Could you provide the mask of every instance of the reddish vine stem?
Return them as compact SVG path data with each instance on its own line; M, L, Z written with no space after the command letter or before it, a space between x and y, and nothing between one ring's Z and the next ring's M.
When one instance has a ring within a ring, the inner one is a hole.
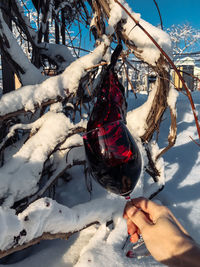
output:
M190 136L191 140L197 145L200 147L200 144L198 143Z
M161 28L163 31L163 26L162 17L160 11L160 10L156 1L154 0L153 0L155 4L158 11L159 16L160 18Z
M187 94L187 96L190 102L195 120L195 122L199 138L200 141L200 127L196 110L192 97L192 96L183 78L177 68L173 62L167 54L160 46L156 41L149 33L132 15L118 0L114 0L128 15L135 23L150 39L160 51L165 58L166 58L168 62L172 67L177 74L182 83L185 90Z
M178 70L178 71L187 75L199 81L200 83L200 78L198 78L198 77L187 72L186 71Z

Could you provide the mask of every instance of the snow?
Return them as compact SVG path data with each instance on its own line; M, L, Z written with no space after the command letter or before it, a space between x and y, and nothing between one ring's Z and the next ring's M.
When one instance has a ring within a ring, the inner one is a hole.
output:
M45 43L44 44L44 48L41 49L41 53L49 57L55 62L59 65L59 67L58 71L61 72L72 63L75 59L70 51L70 49L65 46L59 44Z
M188 66L195 66L195 59L194 59L190 57L186 57L182 58L178 60L175 62L177 66L185 66L183 65Z
M141 136L144 134L147 127L145 120L147 116L150 111L152 104L153 99L154 101L154 96L155 96L158 84L157 85L158 81L155 81L157 82L153 85L152 90L149 95L148 100L142 105L132 110L127 113L127 125L129 129L132 134L137 136ZM137 119L140 118L139 120Z
M39 266L43 266L44 262L51 267L56 266L60 267L69 266L85 267L88 266L96 267L101 266L163 266L158 263L150 256L139 259L130 259L125 256L125 252L122 248L127 236L126 224L122 216L125 200L118 196L108 193L94 181L92 181L93 187L92 196L88 193L80 167L75 167L70 170L73 179L66 183L60 181L59 189L57 193L58 203L48 198L40 199L31 204L24 212L16 215L12 209L0 208L0 215L3 222L0 227L1 231L1 249L12 244L13 241L8 233L19 235L23 228L28 234L19 238L19 244L41 235L44 232L54 233L55 229L54 225L57 224L57 230L61 232L68 232L80 229L92 221L98 221L100 226L94 225L82 230L80 234L75 234L67 241L60 240L44 241L38 245L28 249L28 254L22 254L25 258L17 263L9 265L12 267ZM165 189L157 195L157 200L168 206L196 241L200 243L200 232L199 228L200 210L199 183L199 174L200 154L199 147L191 140L189 136L198 141L196 129L192 113L187 97L183 95L179 94L177 103L178 125L178 132L177 143L164 156L164 162L161 160L158 165L162 168L165 164ZM160 130L161 140L159 146L164 146L166 141L165 137L170 124L170 117L168 112L166 114ZM142 178L137 185L132 196L136 197L143 194L143 183ZM193 96L197 109L200 107L200 92L194 92ZM138 105L145 101L147 96L138 94ZM152 150L155 156L158 152L158 147L152 142ZM113 217L113 225L108 226L104 223ZM129 102L130 109L134 98L133 94ZM14 255L10 258L17 259L17 255ZM24 220L26 216L29 220Z
M1 207L0 208L0 218L1 222L0 229L1 235L0 246L2 250L5 249L6 249L7 243L8 242L13 242L13 236L14 236L16 232L20 232L21 228L21 225L15 214L15 211L13 210L6 210ZM5 240L7 241L5 244Z
M22 147L19 146L18 151L15 152L0 170L0 191L1 199L3 199L3 206L10 207L12 206L14 202L36 192L38 188L38 184L43 168L44 163L53 152L57 144L65 141L67 135L74 126L66 116L62 113L55 113L50 111L34 122L26 125L18 124L11 128L11 132L17 128L22 129L31 129L31 135L32 135ZM77 144L77 140L68 139L67 142L66 147L70 147L70 145ZM81 121L78 125L82 126L84 123ZM22 188L21 184L25 185Z
M173 85L171 83L169 93L167 99L168 106L170 107L174 114L176 114L176 103L178 95L178 93L175 89Z
M124 10L119 6L119 4L114 1L111 0L110 3L110 16L108 22L108 26L107 30L108 34L112 34L114 31L114 29L118 22L122 19L127 19L128 17ZM140 14L138 13L133 12L133 16L138 22L140 19ZM131 10L128 5L128 4L125 3L124 6L127 10L131 11ZM123 2L122 0L121 2Z
M155 66L160 56L160 51L153 43L150 39L143 31L139 26L137 26L130 16L120 7L120 5L113 0L109 0L110 16L108 22L107 33L112 35L117 24L121 19L126 21L125 22L122 27L126 36L128 37L128 41L133 43L136 47L136 49L139 53L141 58L150 65ZM130 12L136 21L139 21L139 23L154 39L166 53L170 56L171 54L171 41L169 35L165 32L142 19L138 13L133 12L126 2L122 0L118 1Z
M134 30L133 27L133 23L130 17L129 17L127 21L127 24L123 27L125 28L125 32L134 43L138 49L141 53L142 58L149 64L153 66L155 66L159 58L161 53L159 49L155 46L146 34L138 27L134 27ZM171 54L171 43L169 35L165 32L160 29L141 19L140 18L140 23L143 28L148 32L166 53L170 56Z
M108 38L105 36L103 36L101 44L91 53L78 59L70 64L65 70L62 74L49 78L44 81L40 84L32 85L28 85L23 87L8 94L3 95L0 101L0 116L13 112L24 109L27 111L34 111L35 107L39 106L44 102L49 100L56 99L59 97L63 98L70 95L75 95L78 88L80 79L87 73L87 68L90 68L99 63L102 59L106 50L110 43Z

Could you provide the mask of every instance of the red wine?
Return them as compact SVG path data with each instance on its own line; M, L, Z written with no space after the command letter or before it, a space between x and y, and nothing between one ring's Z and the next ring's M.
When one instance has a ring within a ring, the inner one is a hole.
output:
M114 71L114 66L123 46L118 45L111 58L111 63L104 74L102 83L99 87L99 91L96 102L93 109L87 125L87 132L84 136L84 142L87 159L90 167L91 173L96 180L105 188L117 194L123 195L125 196L131 193L139 178L141 170L141 156L136 143L125 125L126 119L126 110L127 106L124 94L124 88L119 81L117 76Z
M108 190L114 193L125 196L131 193L137 182L139 178L141 170L141 158L139 150L136 144L127 128L123 122L124 121L115 121L117 122L110 123L86 133L83 138L85 147L86 154L91 171L92 175L97 181L101 185Z
M89 120L88 123L87 127L87 131L100 127L105 124L108 123L120 120L126 121L125 117L126 115L126 108L127 106L126 101L124 95L124 89L120 82L119 81L116 74L111 70L108 70L103 78L103 82L101 86L100 85L99 93L97 96L97 100L95 104Z

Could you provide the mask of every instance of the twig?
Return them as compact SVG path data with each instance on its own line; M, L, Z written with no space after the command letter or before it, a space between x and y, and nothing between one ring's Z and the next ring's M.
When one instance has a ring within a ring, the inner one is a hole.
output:
M147 155L148 161L148 168L146 167L145 171L152 177L155 183L158 182L158 178L160 175L160 173L156 167L154 160L153 161L151 153L147 144L145 144L145 150Z
M139 70L130 63L131 62L126 59L128 58L126 58L124 59L127 64L137 72L140 72L140 70Z
M30 204L44 195L47 190L58 180L58 178L62 176L66 171L74 166L81 165L85 164L85 160L73 160L73 162L69 164L66 164L69 153L72 149L76 147L80 147L82 145L76 146L59 149L60 150L67 150L66 156L64 156L61 164L63 164L63 166L60 170L56 170L52 175L48 181L46 183L37 193L33 195L24 203L23 207L21 206L20 205L20 210L25 208ZM56 151L54 150L51 154Z
M78 54L77 54L75 49L73 45L73 42L77 37L79 34L79 33L76 34L73 39L72 39L70 34L68 30L67 29L66 27L66 31L70 41L69 43L71 43L72 45L73 50L77 58L78 58Z
M178 71L183 73L199 81L200 83L200 78L199 78L196 76L182 70L177 69L179 70Z
M127 79L129 84L130 84L132 90L134 94L136 99L137 99L137 97L135 89L128 75L128 74L124 61L123 57L122 60L123 58L123 64L126 76Z
M74 46L66 45L67 47L81 50L85 52L91 53L93 51L85 49L80 47L81 48Z
M108 65L108 62L103 62L98 64L91 66L93 67L89 67L85 69L87 71L100 66L107 65Z
M163 24L161 15L160 10L156 1L154 0L153 0L155 4L159 14L161 26L162 31L163 29Z
M80 25L80 22L78 21L79 35L79 44L78 53L78 57L80 57L80 53L81 43L82 37L82 33Z
M63 233L58 233L54 234L50 233L44 233L40 236L24 244L20 245L18 245L9 249L5 251L0 251L0 258L6 257L7 256L15 252L17 252L27 248L40 242L43 240L49 240L58 239L63 239L67 240L68 238L74 234L83 230L95 224L96 224L100 223L96 221L87 225L81 229L77 230L73 232Z
M195 141L191 136L189 136L194 143L200 147L200 144Z
M11 117L15 117L21 114L26 113L28 112L33 113L32 111L26 111L23 109L20 110L6 114L2 116L0 116L0 121L3 121L9 119ZM47 101L42 103L41 106L37 105L35 105L35 109L39 108L40 106L40 108L48 105L56 103L61 101L61 99L57 99L60 98L60 96L56 97L58 98L56 99L49 100Z

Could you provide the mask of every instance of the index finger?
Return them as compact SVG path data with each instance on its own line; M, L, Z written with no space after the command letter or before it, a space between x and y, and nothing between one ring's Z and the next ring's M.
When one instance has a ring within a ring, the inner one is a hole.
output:
M139 209L140 209L144 212L147 213L152 220L153 221L157 219L160 215L162 211L162 206L154 202L143 197L139 197L131 200L132 205L133 205Z

